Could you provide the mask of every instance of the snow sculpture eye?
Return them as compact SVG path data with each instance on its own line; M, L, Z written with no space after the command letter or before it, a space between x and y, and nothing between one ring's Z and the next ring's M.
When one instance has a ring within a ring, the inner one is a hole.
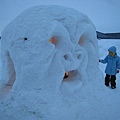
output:
M7 66L3 68L4 73L3 71L4 75L3 73L4 78L3 79L6 85L8 86L12 86L13 85L16 78L16 73L13 61L8 51L5 51L5 55L4 53L5 57L4 66ZM7 69L6 70L6 68L7 68Z
M78 44L81 45L83 45L85 41L81 38L83 37L80 37Z
M51 43L55 45L59 42L58 41L55 37L53 37L48 41Z

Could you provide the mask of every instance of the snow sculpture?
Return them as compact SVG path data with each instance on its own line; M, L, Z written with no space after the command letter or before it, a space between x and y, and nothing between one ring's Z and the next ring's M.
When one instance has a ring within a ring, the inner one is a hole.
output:
M71 8L62 7L58 6L37 6L26 10L22 13L16 18L8 25L7 25L2 33L2 55L3 69L2 78L1 82L3 86L7 85L13 86L10 94L13 95L13 98L19 101L20 106L25 103L17 99L21 96L28 102L25 104L29 105L34 104L31 98L32 96L37 99L41 98L47 99L49 98L48 94L57 95L59 92L64 93L68 92L70 93L79 90L79 92L83 85L92 80L91 77L97 73L95 71L98 67L98 47L95 28L93 24L87 16L83 14L78 11ZM68 77L65 78L64 76L67 71Z
M81 85L82 80L84 84L83 78L87 80L87 74L86 68L93 69L93 67L97 65L98 50L96 36L96 32L94 26L88 17L75 10L69 8L54 6L40 6L34 7L29 9L25 11L9 24L4 30L2 34L2 50L3 72L2 81L7 85L13 85L13 89L18 90L25 90L40 89L46 87L51 89L55 88L59 88L63 84L68 82L66 81L76 82L76 86ZM69 77L64 80L64 76L65 72L69 72Z

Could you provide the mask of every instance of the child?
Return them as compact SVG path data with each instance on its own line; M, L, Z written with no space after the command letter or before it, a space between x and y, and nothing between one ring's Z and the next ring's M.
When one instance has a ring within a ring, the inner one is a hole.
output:
M109 82L111 81L111 87L112 89L116 88L116 74L120 72L119 71L118 69L120 69L120 58L117 54L116 51L116 47L114 46L110 47L108 50L109 54L106 56L104 60L100 60L98 61L104 64L107 63L107 65L105 71L106 75L105 80L105 85L108 86L109 86Z

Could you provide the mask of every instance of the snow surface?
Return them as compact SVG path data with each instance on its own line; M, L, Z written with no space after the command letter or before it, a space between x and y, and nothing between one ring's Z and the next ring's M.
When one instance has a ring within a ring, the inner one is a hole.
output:
M31 120L35 119L52 120L62 120L60 119L67 120L65 119L74 120L94 120L94 119L98 120L102 120L107 119L111 120L116 119L114 120L119 120L120 116L119 114L120 110L120 104L119 106L120 97L119 93L120 89L119 85L120 85L119 79L120 77L119 73L117 76L117 87L114 91L104 86L104 79L100 72L99 73L97 68L91 68L96 75L92 73L90 77L90 78L94 79L92 80L87 81L85 85L80 85L82 86L79 92L70 93L66 93L62 94L62 92L53 95L46 92L42 97L42 93L43 94L40 89L39 89L32 91L27 91L20 94L17 92L11 96L1 101L1 107L0 118L4 120L7 120L11 118L13 120L19 119L22 120L27 120L27 119ZM102 40L100 41L99 42L99 48L100 56L98 57L102 58L106 56L109 46L114 45L118 48L118 55L120 52L119 48L120 42L116 40ZM105 65L100 64L99 66L102 71L104 71L104 69ZM8 91L7 87L4 92ZM93 60L86 59L86 60L91 61ZM92 51L88 53L90 55ZM98 58L97 55L94 57ZM40 97L38 100L38 96ZM108 47L106 47L107 44ZM86 70L89 71L89 69ZM94 36L89 36L92 37ZM93 62L94 64L94 59ZM90 73L92 72L91 70ZM17 94L17 99L16 97Z

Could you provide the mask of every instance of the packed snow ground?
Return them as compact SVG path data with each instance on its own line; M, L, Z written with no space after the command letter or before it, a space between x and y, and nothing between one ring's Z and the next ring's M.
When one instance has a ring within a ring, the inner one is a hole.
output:
M75 105L72 109L68 102L65 104L69 106L70 111L70 114L77 110L79 111L79 113L77 117L76 115L76 120L79 118L82 118L79 120L119 120L120 118L120 81L120 73L118 74L117 75L117 88L115 89L111 89L110 87L106 87L104 84L104 79L100 81L96 80L95 81L94 83L88 83L87 87L91 94L87 95L88 91L83 91L87 89L82 89L83 92L79 92L83 94L81 94L81 98L76 98L79 99L79 103L76 107ZM119 48L120 44L120 40L99 40L99 50L100 58L104 58L108 53L107 49L111 46L114 45L117 47L117 52L119 56L120 54L120 50ZM27 120L27 118L32 120L33 118L36 119L30 114L34 114L31 110L29 114L26 114L24 113L25 116L21 117L22 120L26 115L26 120ZM104 71L106 65L100 63L99 66L99 67L102 71L104 76L105 76ZM63 108L63 113L66 114L66 109L64 105ZM66 94L64 101L65 103L65 99L71 96L67 95ZM75 99L72 99L73 104L76 102ZM41 120L43 116L41 114L40 118ZM3 95L0 90L0 96L1 94ZM5 120L5 119L7 120L7 117L3 119ZM65 118L62 120L66 120ZM60 117L59 114L58 117ZM93 78L94 80L94 75ZM100 77L99 75L98 78ZM7 89L6 91L8 92ZM57 103L56 106L57 108ZM1 67L1 63L0 65ZM1 113L0 115L1 117ZM2 118L1 120L3 120ZM4 92L5 94L5 91ZM74 98L74 95L73 96ZM19 116L19 113L18 114ZM69 114L68 115L69 117ZM54 117L53 118L54 120Z

